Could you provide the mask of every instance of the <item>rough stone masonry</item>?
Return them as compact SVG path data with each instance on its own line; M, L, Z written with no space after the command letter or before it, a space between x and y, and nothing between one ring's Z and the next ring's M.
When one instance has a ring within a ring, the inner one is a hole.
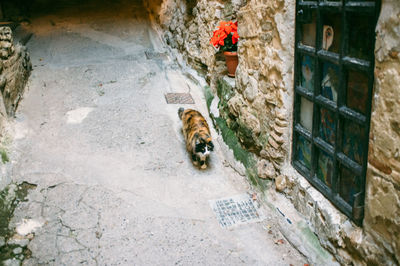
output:
M20 100L21 100L32 67L31 64L29 54L24 46L18 43L14 43L12 29L6 26L7 27L0 27L0 151L2 158L0 181L0 191L11 181L6 169L8 167L4 165L4 161L7 161L7 155L8 133L8 126L9 117L13 116Z
M0 191L10 182L10 178L7 173L6 167L3 163L7 160L6 149L8 141L8 127L9 117L13 116L21 99L25 89L26 84L32 68L29 55L25 47L19 43L14 43L13 34L11 28L7 26L3 27L0 27L0 150L2 158L0 181Z
M14 113L23 94L31 69L31 65L28 52L25 47L19 44L14 44L12 33L10 27L0 27L0 89L1 93L0 106L0 111L2 115L8 114L8 116L13 116Z
M400 2L396 0L384 0L376 31L377 35L375 55L376 59L374 94L372 110L364 222L362 227L358 227L339 211L301 176L294 169L290 164L291 152L293 102L294 98L293 83L295 13L295 0L285 1L281 0L217 1L149 0L147 4L156 22L162 30L165 42L192 66L205 75L211 88L210 104L216 97L219 120L231 130L249 153L237 152L249 157L244 163L254 182L263 185L262 178L275 179L275 189L285 194L302 214L306 216L323 245L343 264L381 264L392 265L400 263L400 129L399 124L400 118L398 108L400 101L400 31ZM234 82L222 77L226 74L225 62L209 43L212 32L221 20L237 20L239 24L239 64Z
M27 254L26 241L22 239L9 239L6 244L7 237L8 239L11 233L8 229L8 224L18 203L22 201L26 194L27 189L24 184L19 185L11 184L11 167L9 163L8 153L9 137L9 123L10 117L13 117L19 102L22 98L31 69L31 64L29 55L25 47L18 43L14 43L13 37L13 33L10 27L0 27L0 220L0 247L2 251L0 255L0 259L8 258L11 253L13 257L22 258Z

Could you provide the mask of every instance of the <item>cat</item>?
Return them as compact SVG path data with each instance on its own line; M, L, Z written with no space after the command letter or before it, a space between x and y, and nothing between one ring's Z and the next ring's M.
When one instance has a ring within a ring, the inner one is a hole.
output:
M210 132L209 127L204 117L198 111L191 109L185 109L181 107L178 111L179 118L182 120L183 126L183 133L186 143L186 147L187 151L191 154L192 161L194 165L198 166L200 164L201 169L207 169L207 164L206 162L210 153L214 148L212 141Z

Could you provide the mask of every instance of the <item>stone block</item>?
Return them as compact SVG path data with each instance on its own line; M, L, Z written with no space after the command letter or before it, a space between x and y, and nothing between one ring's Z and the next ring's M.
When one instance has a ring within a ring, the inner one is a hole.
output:
M269 139L268 137L268 142L273 148L278 149L279 149L280 146L274 139L270 137Z
M244 102L240 96L239 95L235 95L230 99L229 100L227 104L229 109L229 112L235 116L237 117L242 113L242 109L246 108L246 106Z
M275 121L276 125L280 126L281 127L287 127L289 123L287 121L276 118Z
M194 23L190 25L189 29L189 33L193 34L197 33L198 28L197 25L198 24L194 24Z
M281 120L286 121L287 121L287 117L288 113L287 110L283 109L284 110L278 109L276 113L276 117Z
M375 173L371 173L368 177L368 185L366 201L366 206L368 206L369 214L373 220L379 218L394 222L400 223L400 191L394 187L394 185Z
M386 159L385 161L381 161L377 159L373 156L370 156L369 161L370 164L380 171L381 171L386 174L390 175L392 173L392 169L388 166Z
M270 158L276 161L280 161L279 162L283 161L285 156L284 155L281 151L280 149L276 149L270 146L267 146L266 149L266 151L269 157L267 158Z
M287 128L285 127L281 127L277 125L273 125L275 126L273 128L276 133L280 135L284 134L287 130Z
M0 27L0 41L7 41L11 43L13 42L12 33L12 31L10 27L6 26L4 27Z
M264 33L266 34L262 34L260 37L262 41L263 40L265 43L270 44L273 40L273 35L270 33Z
M277 105L277 101L275 92L268 92L266 95L266 99L267 103L274 105Z
M239 27L238 28L238 34L243 38L248 38L257 37L260 33L260 29L261 29L259 20L255 19L254 20L255 14L252 10L245 10L238 13L238 20L241 22Z
M279 176L275 178L275 182L276 190L281 192L285 190L287 185L286 176L282 175L279 175Z
M270 135L278 144L282 144L286 141L285 140L282 136L278 136L273 130L272 132L271 130Z
M265 159L269 158L269 155L266 150L261 150L260 154L260 158L261 157Z
M240 119L243 124L250 129L253 133L257 135L260 133L261 129L259 120L252 114L246 109L242 109L243 113L240 115Z
M257 80L253 77L249 77L249 83L244 92L244 96L248 101L253 102L258 93L258 84Z
M261 23L261 29L264 31L269 31L273 30L273 24L270 20L266 20L262 22Z
M265 94L268 94L271 90L272 84L266 80L262 79L259 83L259 90Z
M400 186L400 172L394 171L393 170L390 176L390 178L394 185L395 184L396 186Z
M275 173L276 175L275 169L272 163L266 160L260 160L257 164L257 173L259 177L265 179L265 178L269 178L271 179L275 178Z
M266 103L266 98L264 94L260 93L258 93L255 97L254 102L253 100L252 106L259 116L260 116L260 120L265 119L269 120L268 109L268 107Z

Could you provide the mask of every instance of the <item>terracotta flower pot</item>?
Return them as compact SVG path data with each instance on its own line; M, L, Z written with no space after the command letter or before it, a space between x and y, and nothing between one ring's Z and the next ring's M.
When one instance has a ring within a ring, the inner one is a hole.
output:
M228 70L228 76L231 77L235 77L235 74L238 63L238 57L237 52L232 52L224 51L225 59L226 59L226 63Z

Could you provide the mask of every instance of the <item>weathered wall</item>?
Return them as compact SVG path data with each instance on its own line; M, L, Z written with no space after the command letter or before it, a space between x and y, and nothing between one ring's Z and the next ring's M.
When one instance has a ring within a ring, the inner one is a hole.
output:
M19 44L14 45L13 42L12 30L8 27L0 27L0 88L1 94L4 104L4 108L9 116L13 116L14 113L23 94L25 86L31 70L31 65L29 57L25 47Z
M220 105L221 115L226 121L229 127L234 129L244 146L255 154L264 159L259 162L259 176L274 178L280 175L280 170L282 166L289 163L288 154L290 147L290 142L286 141L290 135L290 119L293 94L292 90L294 30L294 16L295 0L285 1L280 0L266 1L193 1L170 0L166 1L155 0L147 2L148 6L153 12L157 21L164 30L164 38L167 44L182 53L189 63L197 69L204 72L214 92L223 82L221 78L226 74L225 60L209 43L210 38L213 31L221 20L238 20L241 39L239 45L239 64L237 72L235 91L225 96L224 103Z
M171 48L175 49L181 53L191 65L204 74L210 79L215 79L212 81L215 85L217 75L214 73L226 73L225 61L219 56L215 56L216 54L215 50L209 43L211 35L221 20L230 20L235 19L238 9L244 4L244 0L223 1L189 0L151 0L144 1L156 20L164 31L164 39Z
M332 205L329 201L294 170L290 163L292 134L294 41L295 17L295 0L284 1L279 0L215 1L152 0L147 2L157 21L164 31L164 39L168 45L183 55L190 64L204 73L214 94L218 96L218 106L211 103L212 95L208 103L211 109L219 109L213 115L217 125L221 128L225 140L236 139L243 145L233 152L247 168L251 168L255 171L248 171L254 183L263 184L260 180L265 177L276 181L274 187L291 199L296 207L310 222L321 243L343 264L400 264L400 243L400 193L400 113L398 109L400 98L400 62L399 58L400 46L400 2L396 0L383 1L383 6L377 29L378 35L376 47L376 76L375 93L372 118L369 166L367 177L365 217L363 228L358 227ZM239 64L234 81L225 76L226 72L225 62L209 43L212 32L221 20L237 19L239 26ZM233 136L225 131L235 132Z
M375 80L371 119L368 163L366 182L365 215L362 228L356 226L337 210L305 181L295 173L291 174L289 169L287 175L293 188L288 192L297 208L310 219L321 242L343 263L350 263L374 265L400 265L400 259L400 114L399 110L400 102L400 2L396 0L384 0L376 29L375 66Z
M14 44L13 41L12 30L8 27L0 27L0 190L6 185L7 185L10 180L6 180L7 178L5 163L8 160L7 155L7 139L5 134L9 117L13 116L24 91L25 86L31 70L31 63L26 48L19 44Z
M274 178L280 175L280 170L288 161L288 152L290 148L290 144L287 140L289 136L290 126L289 120L292 103L292 89L294 38L294 13L295 1L285 1L277 0L273 1L249 1L246 6L241 9L238 14L240 42L239 53L240 62L237 72L236 84L237 94L229 100L228 105L231 112L243 130L239 130L239 135L246 128L253 133L242 139L251 150L261 158L258 164L258 175L262 178Z
M369 157L369 164L367 176L366 210L364 222L365 226L377 242L396 258L398 264L400 264L400 107L400 2L396 0L384 0L377 28L375 81L375 89L371 121Z

